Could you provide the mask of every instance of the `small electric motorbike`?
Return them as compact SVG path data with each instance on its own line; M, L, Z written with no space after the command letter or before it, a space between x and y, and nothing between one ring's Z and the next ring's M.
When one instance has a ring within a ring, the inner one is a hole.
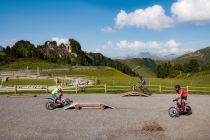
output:
M184 103L184 105L180 105L180 103L178 101L179 98L177 98L172 101L175 102L175 105L169 108L168 111L170 117L179 117L181 115L191 115L192 114L192 110L190 106L188 104L190 103Z
M133 86L132 89L134 91L141 91L145 94L149 95L153 95L152 94L148 88L147 88L139 82L139 84Z
M53 110L57 108L61 108L65 106L69 105L74 101L72 101L68 98L62 99L63 94L62 93L58 95L57 99L50 98L46 98L52 101L48 101L45 105L46 109L49 110Z

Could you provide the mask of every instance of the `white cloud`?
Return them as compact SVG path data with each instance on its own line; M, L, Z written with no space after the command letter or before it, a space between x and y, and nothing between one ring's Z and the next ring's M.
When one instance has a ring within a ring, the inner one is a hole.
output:
M115 29L111 28L113 27L107 26L101 29L102 32L115 32Z
M159 29L171 27L173 22L171 18L170 17L165 15L165 12L163 8L159 5L154 5L154 6L146 8L147 9L138 9L132 12L128 13L125 12L127 11L122 10L118 13L116 18L115 20L115 24L117 28L122 28L126 26L133 26L147 28L157 30L161 30Z
M171 10L173 14L173 16L177 18L179 22L199 22L197 23L204 22L210 22L210 0L179 0L176 2L172 4Z
M139 51L145 51L145 50L153 54L159 55L162 56L166 55L173 54L179 55L187 52L191 52L195 50L192 49L190 48L181 48L181 47L180 43L176 42L175 40L171 40L164 42L151 41L147 42L138 41L130 42L126 40L124 40L117 42L116 45L119 50L124 50L136 52Z
M62 43L66 44L70 44L69 43L68 39L64 38L54 37L50 40L58 42L57 43L57 45L61 45Z
M143 42L138 41L130 42L126 41L128 40L123 40L119 42L115 45L120 49L123 50L127 50L131 49L136 50L141 50L146 48L146 44Z
M97 53L102 53L101 49L97 48L92 52Z
M156 56L159 58L165 58L165 56L175 56L182 55L182 54L195 51L194 49L190 48L186 48L182 47L182 44L174 40L169 40L164 42L152 41L145 42L141 41L135 41L131 42L126 40L122 40L118 42L114 42L110 40L109 39L106 43L99 48L97 48L91 52L98 52L104 54L104 55L109 57L114 58L129 56L133 56L138 57L141 52L146 52L150 54L152 55L150 56Z

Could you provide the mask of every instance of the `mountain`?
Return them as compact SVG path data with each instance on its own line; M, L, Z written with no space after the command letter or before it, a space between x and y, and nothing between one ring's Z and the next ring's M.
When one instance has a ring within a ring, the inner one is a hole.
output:
M4 47L0 46L0 51L3 51Z
M117 60L127 65L132 68L132 70L136 72L140 75L142 75L148 77L155 77L156 75L156 62L153 60L149 58L133 58L129 59L123 59Z
M148 58L155 59L159 59L159 57L148 52L140 52L136 58Z
M191 53L186 54L172 60L172 62L177 63L181 63L181 64L189 62L189 60L194 59L199 60L197 61L201 64L206 64L210 63L210 46L205 48L204 48Z
M159 55L148 52L140 52L139 54L134 56L128 56L123 58L125 59L140 58L149 58L155 60L169 60L173 59L177 57L177 55L172 53L167 55Z

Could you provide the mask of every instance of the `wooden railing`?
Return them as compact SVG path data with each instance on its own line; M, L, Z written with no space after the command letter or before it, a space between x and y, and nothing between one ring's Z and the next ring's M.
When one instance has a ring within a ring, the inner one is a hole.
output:
M110 93L118 91L121 92L132 90L132 86L116 85L112 86L110 85L105 84L101 85L76 85L72 87L64 87L63 90L65 92L69 92L78 93L83 92L92 91L92 93L98 93L96 92L103 93ZM2 88L0 84L0 92L13 92L17 94L19 90L20 91L46 91L46 93L52 92L49 89L48 85L19 85L3 87ZM144 87L146 87L153 93L175 93L175 88L172 86L153 85L147 85ZM202 87L184 86L186 87L181 87L188 93L205 93L210 94L210 87Z

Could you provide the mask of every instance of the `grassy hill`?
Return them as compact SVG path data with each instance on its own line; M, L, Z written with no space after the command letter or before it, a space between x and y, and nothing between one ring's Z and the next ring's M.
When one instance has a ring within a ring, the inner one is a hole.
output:
M51 71L43 72L40 74L57 75L62 75L60 76L69 75L79 76L83 75L88 76L93 76L97 77L99 83L97 84L105 84L105 83L109 85L127 85L132 83L132 80L134 83L138 81L135 81L139 79L131 77L130 76L125 74L120 71L113 68L108 67L104 68L99 67L95 67L95 69L85 69L65 71ZM132 79L137 79L133 81ZM88 68L87 65L86 68Z
M181 64L189 62L190 59L197 59L200 64L206 64L210 62L210 46L196 51L195 52L186 54L179 57L173 60L171 60L175 63L181 63Z
M140 75L142 75L146 77L156 77L156 64L154 60L147 58L131 58L133 59L118 60L121 62L126 64L130 67Z
M6 70L21 69L26 69L28 67L30 69L36 69L37 67L45 69L46 68L66 68L70 66L66 64L61 64L48 62L43 60L32 58L23 58L21 59L17 59L13 62L3 65L0 65L0 70L3 69L1 70Z

